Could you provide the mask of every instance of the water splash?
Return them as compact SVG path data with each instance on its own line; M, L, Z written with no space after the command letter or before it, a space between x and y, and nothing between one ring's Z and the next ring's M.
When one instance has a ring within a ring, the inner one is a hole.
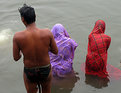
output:
M4 42L10 39L12 35L12 30L10 29L3 29L5 30L1 30L0 33L0 42Z

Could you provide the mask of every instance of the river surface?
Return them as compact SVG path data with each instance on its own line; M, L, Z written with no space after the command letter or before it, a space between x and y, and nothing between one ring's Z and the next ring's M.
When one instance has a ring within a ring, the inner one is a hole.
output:
M120 60L121 62L121 0L0 0L0 93L26 93L23 80L23 60L21 59L17 62L14 61L12 55L12 40L14 33L25 29L25 27L21 21L20 14L19 16L18 8L22 6L25 3L35 8L37 19L36 23L39 28L47 28L51 29L54 24L59 23L63 24L67 30L72 39L74 39L78 44L78 46L75 52L74 64L73 65L74 73L70 75L68 75L68 77L64 79L57 79L53 81L52 88L52 93L121 93L121 81L119 80L114 80L110 79L110 81L102 80L88 77L82 72L81 71L80 67L83 62L85 62L87 50L88 38L89 33L91 32L93 28L95 23L98 19L103 19L106 23L106 31L105 33L110 36L112 40L111 43L110 47L108 51L108 63L116 67L117 68L121 69Z

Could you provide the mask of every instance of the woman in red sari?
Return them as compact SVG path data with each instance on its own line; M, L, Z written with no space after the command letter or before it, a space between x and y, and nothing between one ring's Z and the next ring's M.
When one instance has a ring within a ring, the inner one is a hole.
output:
M107 64L107 57L108 53L107 52L110 45L111 39L111 37L105 34L104 35L105 29L105 22L102 20L98 20L95 24L95 25L92 31L89 35L88 40L88 52L86 58L86 65L85 70L86 74L92 75L96 75L102 77L107 77L108 75L106 68Z

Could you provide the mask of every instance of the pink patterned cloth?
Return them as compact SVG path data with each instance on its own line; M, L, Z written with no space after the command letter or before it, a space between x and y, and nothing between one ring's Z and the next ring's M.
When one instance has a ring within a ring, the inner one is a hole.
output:
M54 25L51 31L52 32L56 42L58 49L58 55L54 55L53 53L49 52L50 60L52 67L52 71L54 76L63 77L64 77L64 75L72 71L73 68L72 67L74 56L74 52L77 46L78 46L76 42L70 38L70 37L66 30L63 26L64 25L59 24L55 24L57 25Z

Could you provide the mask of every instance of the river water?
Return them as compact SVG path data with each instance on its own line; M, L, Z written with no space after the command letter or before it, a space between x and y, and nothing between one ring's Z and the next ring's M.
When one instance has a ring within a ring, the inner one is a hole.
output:
M26 93L23 80L23 61L21 58L18 62L14 62L12 55L12 39L15 32L20 31L25 29L24 25L22 24L18 10L18 8L22 6L25 3L34 7L37 15L37 19L36 23L39 28L49 28L51 29L54 24L59 23L63 24L72 38L78 43L78 46L75 53L74 63L73 66L74 72L72 75L68 75L68 77L64 79L57 79L53 81L52 88L52 93L120 93L121 91L121 81L119 80L114 80L110 79L109 83L105 80L95 79L88 77L87 78L83 72L82 73L80 68L81 64L85 61L87 50L88 36L92 29L93 29L95 22L99 19L103 19L106 23L106 31L105 33L110 36L111 36L112 39L110 47L108 53L108 63L116 67L117 68L121 69L120 65L121 55L121 42L120 44L121 38L120 32L121 30L121 0L0 0L0 93Z

